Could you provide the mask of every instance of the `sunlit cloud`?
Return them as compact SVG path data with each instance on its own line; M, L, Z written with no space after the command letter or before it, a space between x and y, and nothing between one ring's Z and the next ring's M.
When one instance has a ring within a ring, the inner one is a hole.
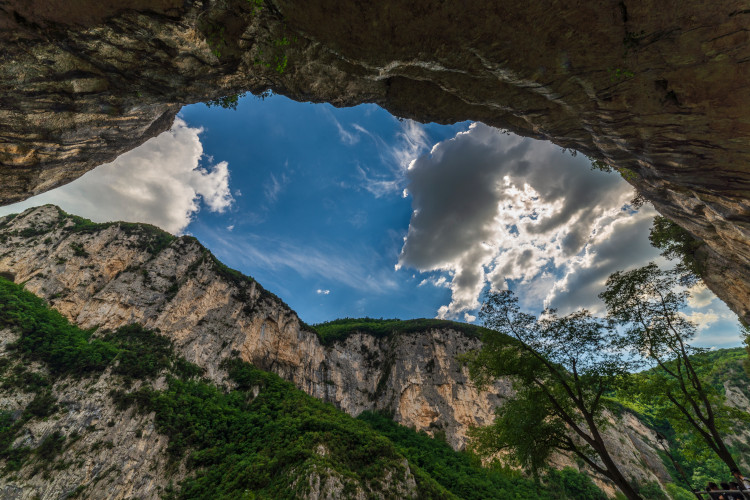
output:
M406 174L414 210L398 264L423 271L442 271L450 278L451 302L438 308L437 317L453 318L478 308L481 293L488 285L497 290L505 289L510 281L526 295L561 306L563 292L572 293L574 289L562 287L576 280L576 273L593 267L585 258L611 228L635 217L649 225L653 212L649 206L639 214L628 207L633 194L632 188L617 175L591 171L590 164L584 157L573 157L552 144L509 135L481 124L473 124L470 129L434 146L429 153L412 162ZM637 242L625 242L620 252L637 254L637 262L645 262L658 253L650 247L645 252L639 246L643 238ZM596 299L595 295L580 297L585 307ZM597 262L596 269L605 272Z
M0 208L0 214L18 212L30 207L50 203L55 204L70 212L100 222L120 220L151 223L175 234L182 233L203 204L209 211L222 213L235 202L229 187L229 171L227 162L206 163L200 138L201 129L187 126L185 122L177 118L171 129L149 140L139 147L122 155L111 163L100 166L69 184L14 205Z

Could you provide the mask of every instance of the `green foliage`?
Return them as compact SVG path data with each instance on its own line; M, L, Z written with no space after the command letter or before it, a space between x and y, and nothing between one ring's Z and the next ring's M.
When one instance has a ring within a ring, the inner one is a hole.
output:
M116 346L119 351L116 358L116 364L113 368L113 373L124 376L127 386L134 379L153 378L167 370L185 378L200 376L204 371L196 365L187 362L174 354L172 342L166 337L144 328L137 324L124 326L105 336L105 340Z
M72 248L74 252L74 256L83 257L89 257L89 255L87 251L83 248L81 244L74 242L70 244L71 250Z
M609 173L613 171L613 167L601 160L596 160L589 158L591 162L591 169Z
M610 80L612 82L616 82L624 79L628 79L634 77L634 73L632 71L622 68L609 68Z
M549 498L556 498L555 493L562 493L564 498L570 498L578 500L608 500L607 495L595 485L589 477L570 467L566 467L561 470L550 469L547 473L545 479L548 486L553 493Z
M474 338L479 338L486 332L485 328L469 324L437 319L416 319L410 320L361 318L344 318L317 324L312 327L319 336L321 341L325 345L331 345L337 342L342 341L352 334L357 332L364 333L380 338L387 337L393 334L406 334L420 332L435 329L452 329Z
M132 236L138 236L133 240L137 241L137 248L148 252L153 255L157 254L171 243L176 240L175 236L153 225L142 223L116 222L95 223L88 219L67 213L58 208L60 215L59 225L63 227L66 232L89 234L97 233L111 227L117 227L127 235ZM85 252L79 244L74 243L70 246L77 245L81 251Z
M700 463L693 468L690 480L693 485L700 489L704 488L708 482L712 482L719 483L726 480L731 477L730 470L722 461L715 457L710 457L700 461Z
M48 389L47 391L37 393L34 399L26 407L25 413L30 416L42 418L49 416L56 412L57 410L56 400L52 394Z
M689 491L673 483L666 483L665 487L668 493L672 500L695 500L695 495Z
M0 277L0 325L13 328L19 332L21 338L12 346L30 359L45 362L49 367L52 375L84 374L93 371L100 371L113 359L117 352L114 346L99 339L90 339L90 334L72 325L58 312L48 308L43 300L26 291L19 286Z
M382 477L387 470L400 470L402 459L390 442L370 429L366 424L357 421L328 405L308 396L277 376L260 371L248 364L234 360L224 364L231 378L237 381L239 389L227 393L206 382L171 379L167 390L160 392L144 389L127 396L142 411L155 411L158 430L170 437L169 452L177 459L190 450L188 464L196 473L181 483L173 498L239 498L246 490L268 498L292 498L295 479L302 478L298 487L304 487L304 475L318 466L359 482L373 481ZM254 399L248 390L253 387L260 391ZM325 451L321 453L317 451L321 445Z
M0 230L1 230L10 225L10 223L19 215L17 214L8 214L0 219Z
M206 106L210 108L213 107L220 107L226 109L236 110L239 102L239 99L245 96L246 93L242 92L244 93L224 96L205 102Z
M551 491L509 470L496 467L482 468L478 457L467 452L455 452L446 442L431 438L423 432L419 433L397 424L390 418L380 413L364 412L357 418L366 422L380 434L386 436L409 461L411 467L416 466L434 478L443 487L458 498L473 499L501 498L506 499L549 498ZM561 498L579 498L571 494Z
M617 169L621 176L621 177L627 181L632 181L638 178L638 174L634 171L628 168L624 167L621 167Z
M504 450L511 460L528 469L536 476L547 463L554 451L569 452L596 471L612 480L630 498L637 498L635 491L612 461L600 433L607 421L603 413L608 402L603 396L625 382L633 366L615 351L621 333L610 324L592 316L586 310L559 317L554 310L547 310L539 317L520 311L517 299L511 291L488 292L479 314L484 324L491 329L483 338L483 346L479 351L467 356L472 380L482 387L502 377L510 377L514 382L515 395L496 410L496 418L490 427L473 431L472 435L477 451L486 456ZM511 335L517 342L510 342Z
M624 332L618 346L636 356L642 356L644 360L653 366L653 370L644 375L634 377L627 391L631 397L652 408L655 415L668 421L677 433L692 437L719 456L730 469L738 467L723 437L735 422L750 421L750 415L725 404L724 396L705 375L710 371L710 358L704 350L691 347L688 342L696 335L696 328L681 312L690 294L689 288L695 281L695 277L684 273L680 268L664 272L652 263L641 268L630 271L613 273L607 280L606 289L600 296L606 304L609 318L621 326Z
M410 465L418 485L420 498L456 498L435 479L439 479L466 498L479 498L466 492L476 489L487 492L486 498L524 498L532 490L530 482L508 472L483 470L470 455L456 453L445 444L391 423L356 420L327 404L312 398L276 376L234 359L222 364L236 386L231 392L196 378L201 369L176 356L169 340L138 325L125 326L98 339L90 339L90 333L77 329L20 286L0 280L0 327L10 326L21 334L15 352L44 363L54 377L99 373L110 366L114 375L141 380L168 373L168 388L159 392L146 383L137 391L113 390L111 396L120 411L132 405L143 411L154 412L157 429L169 437L168 451L175 461L184 459L193 474L165 494L167 498L242 498L255 495L260 498L297 498L306 491L309 474L338 475L346 483L345 494L352 495L359 486L371 496L393 497L393 492L384 491L383 477L389 472L401 477L405 455L417 462ZM62 451L66 440L62 434L51 434L34 450L24 447L12 448L12 442L30 418L49 416L57 406L49 386L52 381L15 367L7 379L38 391L34 400L16 421L9 412L0 412L0 458L5 459L6 471L17 470L34 455L48 463ZM374 427L388 428L388 436L400 436L398 447Z
M678 433L665 418L665 409L648 402L638 396L639 387L643 385L658 385L659 369L654 368L635 374L632 385L610 395L614 400L620 403L646 424L666 437L670 452L685 472L690 484L685 483L681 475L663 450L658 452L670 475L680 487L687 488L691 486L702 487L709 480L716 482L726 480L729 468L709 451L699 436L690 428L681 427ZM741 347L705 352L692 355L693 365L702 380L711 385L718 395L723 393L725 381L747 395L750 390L750 379L741 368L746 355ZM735 439L728 447L731 454L738 457L750 457L750 447ZM733 432L743 429L750 430L750 425L735 420L732 424Z
M44 438L40 444L34 451L38 458L43 461L49 462L62 452L66 439L67 438L58 431L55 431Z
M703 245L702 241L694 237L687 231L680 226L665 217L660 216L656 216L651 227L649 237L651 244L658 249L662 250L661 255L669 259L677 259L686 270L699 277L704 271L704 265L696 255L696 251Z
M667 496L661 488L658 482L654 481L651 481L644 484L639 485L638 492L643 498L645 500L668 500Z

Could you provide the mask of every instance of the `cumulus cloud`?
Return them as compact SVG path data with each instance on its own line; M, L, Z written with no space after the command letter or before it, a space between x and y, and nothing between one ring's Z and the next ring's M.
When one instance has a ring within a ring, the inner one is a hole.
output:
M98 221L124 220L150 223L176 234L183 232L203 203L211 212L224 212L234 201L229 186L229 170L226 161L209 166L203 163L203 149L199 135L203 129L190 127L178 117L170 130L148 141L139 147L118 157L114 162L100 166L71 183L18 204L3 208L4 213L19 211L31 206L53 203L72 213Z
M413 267L421 271L445 271L451 278L452 301L438 310L438 317L458 317L460 313L476 309L481 292L489 282L494 289L504 289L510 279L536 296L560 305L563 288L569 295L581 273L606 272L600 262L591 263L587 256L619 253L640 262L656 254L641 247L648 242L643 233L654 214L647 209L635 214L628 205L634 190L617 175L591 171L589 162L583 157L573 157L552 144L511 135L478 123L449 140L439 143L427 154L410 163L406 173L409 193L413 200L413 214L399 259L399 266ZM621 233L614 235L614 227L639 234L638 240L629 240ZM607 247L607 238L618 237L620 248Z
M316 292L317 294L322 295L328 295L330 294L330 290L326 289L317 289Z
M688 305L692 308L702 308L712 304L717 297L701 282L699 282L690 289L690 296L687 301Z
M565 274L562 279L556 281L545 300L550 307L559 309L561 313L567 313L584 306L595 313L603 312L603 305L597 298L598 294L603 291L607 277L615 271L631 269L654 261L668 268L666 261L659 256L659 251L650 245L648 235L656 211L646 204L638 213L630 215L625 213L614 219L605 218L599 222L595 232L582 255L572 259L567 264Z
M679 313L685 318L695 324L698 331L702 331L710 328L712 324L720 320L720 317L712 308L704 312L693 311L688 314L683 312Z

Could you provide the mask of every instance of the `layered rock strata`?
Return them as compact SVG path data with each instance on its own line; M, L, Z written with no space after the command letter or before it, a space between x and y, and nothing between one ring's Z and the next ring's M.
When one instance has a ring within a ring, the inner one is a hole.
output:
M615 165L661 212L704 241L709 261L706 283L744 319L750 321L750 205L750 94L746 88L750 77L750 9L738 0L700 2L635 0L611 1L587 0L568 6L526 2L481 2L468 5L438 0L363 2L269 0L256 2L246 0L78 2L72 8L64 2L1 0L0 9L0 203L10 203L63 184L168 128L181 105L244 92L271 90L298 100L326 101L340 107L373 101L399 116L443 123L474 119L527 136L546 139Z

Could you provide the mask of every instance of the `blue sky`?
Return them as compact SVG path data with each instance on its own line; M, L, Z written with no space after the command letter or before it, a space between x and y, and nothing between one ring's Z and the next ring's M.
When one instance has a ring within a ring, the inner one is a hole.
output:
M207 154L231 165L231 181L235 202L225 213L200 212L185 230L196 236L224 262L247 273L289 303L309 324L344 316L398 317L402 318L434 316L436 303L446 300L450 294L445 288L417 288L422 280L410 269L394 270L410 218L411 203L396 186L403 159L468 128L468 123L451 126L428 125L414 138L408 126L373 104L338 110L327 104L301 104L276 95L263 101L253 97L244 98L235 112L199 104L185 107L180 114L189 126L202 127L201 141Z
M528 310L537 312L546 304L566 312L582 306L601 313L597 295L610 272L642 265L652 260L668 265L648 243L648 229L655 212L649 205L637 210L628 203L635 193L618 175L592 171L585 156L574 157L548 142L534 141L469 122L446 126L397 119L373 104L339 110L327 104L296 103L278 95L261 100L248 95L234 111L200 104L184 107L171 130L68 185L13 206L0 208L0 215L45 203L56 203L68 211L97 220L125 220L149 222L177 234L193 234L226 264L250 275L286 301L309 324L341 317L441 317L473 322L483 289L513 287ZM735 316L707 290L697 288L687 314L700 325L698 345L722 347L740 344Z

